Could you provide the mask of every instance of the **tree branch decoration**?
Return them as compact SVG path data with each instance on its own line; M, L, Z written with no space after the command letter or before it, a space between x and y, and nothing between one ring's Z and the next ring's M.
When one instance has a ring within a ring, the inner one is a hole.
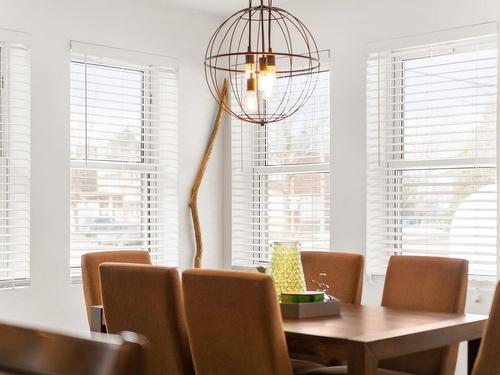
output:
M227 92L228 86L227 79L224 79L224 82L222 90L220 94L218 110L214 122L211 134L202 160L199 166L194 182L193 182L189 204L191 211L193 224L194 228L196 247L194 262L194 268L200 268L201 266L203 253L203 246L200 221L199 219L198 204L197 202L198 198L198 192L210 158L221 123L225 108L227 104Z

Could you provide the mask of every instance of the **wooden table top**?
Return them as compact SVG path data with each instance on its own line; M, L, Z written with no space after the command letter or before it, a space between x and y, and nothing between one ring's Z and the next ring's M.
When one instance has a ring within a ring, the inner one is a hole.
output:
M297 336L314 338L318 340L344 340L352 342L369 343L403 336L435 331L458 326L473 326L477 329L482 330L488 316L472 314L456 314L410 311L378 306L355 305L343 304L340 316L303 319L284 319L283 324L287 336Z

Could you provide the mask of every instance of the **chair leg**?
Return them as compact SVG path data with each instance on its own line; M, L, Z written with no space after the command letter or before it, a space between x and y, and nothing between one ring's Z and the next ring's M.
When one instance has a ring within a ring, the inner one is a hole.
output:
M481 340L482 339L477 339L469 341L468 342L468 375L472 374L473 367L478 353Z

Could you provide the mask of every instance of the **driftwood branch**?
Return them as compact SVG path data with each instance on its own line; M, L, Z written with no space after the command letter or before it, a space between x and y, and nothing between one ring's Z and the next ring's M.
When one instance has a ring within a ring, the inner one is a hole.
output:
M220 100L218 110L214 122L211 134L202 160L200 164L192 187L189 205L192 214L192 218L195 236L196 248L194 263L194 268L200 268L202 263L203 247L201 228L199 217L198 206L197 202L199 189L205 172L207 167L210 156L219 130L224 111L223 107L227 104L227 96L228 84L225 78L220 96Z

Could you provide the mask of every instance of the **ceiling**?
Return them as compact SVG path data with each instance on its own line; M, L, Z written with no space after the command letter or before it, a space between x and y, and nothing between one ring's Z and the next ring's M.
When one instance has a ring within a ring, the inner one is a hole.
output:
M183 7L186 7L222 16L227 16L235 12L248 6L248 0L161 0L170 4ZM279 6L285 3L293 1L294 0L273 0L273 5ZM257 3L258 0L253 2Z

